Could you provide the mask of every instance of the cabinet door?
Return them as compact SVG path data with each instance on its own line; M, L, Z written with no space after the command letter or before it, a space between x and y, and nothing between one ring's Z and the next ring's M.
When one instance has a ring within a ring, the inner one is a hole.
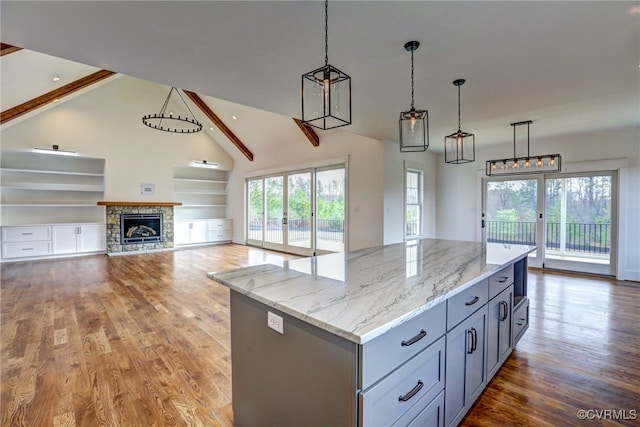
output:
M487 375L489 381L492 378L512 350L512 314L513 286L511 285L490 301L488 305L487 346Z
M206 242L208 237L207 232L207 222L208 221L204 220L191 221L190 239L190 243L201 243Z
M53 254L63 254L76 253L78 250L79 226L75 225L56 225L52 227L53 231Z
M487 309L486 305L447 334L445 389L445 425L454 426L458 424L486 385L486 365L485 361L486 353L486 335Z
M174 243L177 245L182 244L186 244L190 242L190 221L174 221Z
M98 252L105 251L105 229L103 224L89 224L80 226L80 233L79 246L78 250L82 252Z

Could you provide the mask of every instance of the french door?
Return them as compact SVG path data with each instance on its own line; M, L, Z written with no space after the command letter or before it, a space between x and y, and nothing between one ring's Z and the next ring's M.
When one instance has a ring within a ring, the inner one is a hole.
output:
M256 178L247 179L247 244L285 252L308 256L317 253L339 252L344 250L345 232L345 168L341 166L328 168L303 170Z
M535 267L608 275L615 275L617 196L615 171L589 173L541 175L534 177L514 177L507 179L485 179L483 187L483 240L488 243L505 245L516 244L536 246L536 251L530 255L529 264Z

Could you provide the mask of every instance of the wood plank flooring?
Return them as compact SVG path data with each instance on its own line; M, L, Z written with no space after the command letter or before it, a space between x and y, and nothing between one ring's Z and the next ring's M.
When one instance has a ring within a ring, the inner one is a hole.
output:
M1 379L0 411L1 426L232 426L228 291L205 277L208 272L267 262L279 263L292 256L235 245L223 245L152 254L117 257L98 256L1 264ZM640 284L535 272L529 274L532 324L515 351L464 420L463 425L640 425L640 352L638 327L640 323ZM576 415L579 409L598 411L604 409L636 411L638 420L582 421Z

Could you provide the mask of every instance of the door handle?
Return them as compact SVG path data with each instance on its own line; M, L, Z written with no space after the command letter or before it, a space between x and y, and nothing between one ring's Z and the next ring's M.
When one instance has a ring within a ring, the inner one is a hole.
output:
M283 218L282 220L282 224L285 225L287 225L287 218Z
M473 340L472 353L476 351L477 349L477 331L475 328L471 328L471 329L473 333Z
M473 328L469 329L471 330L467 330L467 332L469 340L468 341L468 345L467 354L472 354L474 350L473 345L474 347L473 340Z
M501 313L500 320L503 321L507 319L508 317L508 303L505 301L501 301L500 303L501 311L500 309Z

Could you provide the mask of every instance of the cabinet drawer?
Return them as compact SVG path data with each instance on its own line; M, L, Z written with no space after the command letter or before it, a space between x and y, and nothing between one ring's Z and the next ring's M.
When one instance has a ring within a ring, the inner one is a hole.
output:
M420 401L419 401L399 419L391 427L442 427L444 424L444 391L442 391L430 402L423 397Z
M359 395L360 403L360 418L362 426L375 426L390 425L408 411L419 401L429 402L444 389L444 360L445 336L440 339L424 350L374 386Z
M488 300L488 280L485 279L447 300L447 330L450 330L463 320L486 304Z
M528 328L529 324L529 302L528 297L518 305L513 314L513 331L514 336L513 345L515 346L521 337Z
M213 231L209 230L208 233L208 241L214 242L219 241L227 241L232 240L232 231L230 230Z
M513 265L510 265L505 268L491 276L489 279L489 299L493 298L513 283L514 279L514 270Z
M362 346L361 359L361 381L360 388L364 390L388 373L418 353L439 338L445 333L446 303L443 302L413 318L390 330Z
M207 223L209 232L210 231L227 230L232 230L232 220L230 219L209 219Z
M6 227L2 228L3 242L15 242L38 241L47 240L51 239L51 226L30 226L28 227Z
M41 256L51 254L51 241L35 241L33 242L20 242L4 243L2 247L3 253L3 258L7 259L10 258L19 258Z

